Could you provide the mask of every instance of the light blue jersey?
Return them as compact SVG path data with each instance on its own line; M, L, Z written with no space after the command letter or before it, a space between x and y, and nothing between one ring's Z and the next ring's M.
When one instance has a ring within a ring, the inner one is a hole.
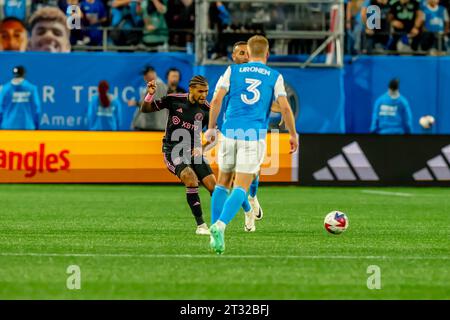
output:
M229 97L228 93L223 99L222 101L222 105L217 120L217 129L220 131L222 131L222 127L225 120L225 115L229 98ZM223 77L222 75L217 82L214 93L214 96L220 88Z
M272 102L280 96L286 96L283 78L279 72L271 68L260 62L251 62L243 64L229 66L223 76L220 87L227 90L228 100L227 104L222 107L226 107L225 120L222 127L222 133L228 138L242 140L255 140L264 139L267 128ZM241 132L247 132L244 137Z
M35 86L26 80L16 82L14 80L4 85L0 93L0 121L2 129L14 129L31 130L38 129L41 110L40 102L36 86Z
M116 131L120 129L121 109L121 105L118 99L114 99L110 97L111 102L109 107L103 107L100 103L98 94L92 97L91 102L89 106L87 118L88 118L88 126L89 130L96 131Z
M4 3L4 17L13 17L18 19L22 21L26 21L27 8L31 3L31 1L27 0L5 0ZM0 3L2 2L1 0Z
M437 6L434 8L428 5L424 5L421 9L423 11L425 18L425 27L426 31L431 32L444 32L445 27L445 23L449 21L449 17L446 9L442 6Z
M386 134L410 134L412 130L412 116L411 109L408 102L405 97L404 97L399 94L393 97L388 93L386 93L379 97L375 103L372 118L371 133Z

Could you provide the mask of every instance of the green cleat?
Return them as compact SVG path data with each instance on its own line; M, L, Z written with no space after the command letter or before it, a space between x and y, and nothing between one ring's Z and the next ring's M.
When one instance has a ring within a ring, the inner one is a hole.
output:
M210 244L211 249L217 253L217 254L221 254L225 251L224 232L215 224L213 224L210 228L210 234L211 239Z

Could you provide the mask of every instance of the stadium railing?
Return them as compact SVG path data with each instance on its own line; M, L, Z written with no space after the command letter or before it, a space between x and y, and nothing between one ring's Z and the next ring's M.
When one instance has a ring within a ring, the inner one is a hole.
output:
M342 67L344 51L344 0L280 0L276 1L270 0L224 0L230 13L232 22L241 19L238 24L245 25L253 25L256 31L265 35L272 44L273 49L280 54L289 54L289 46L301 46L305 49L300 53L308 55L304 62L281 62L271 63L271 65L301 67L311 66L322 67ZM251 34L243 34L232 28L214 30L209 22L209 9L214 0L197 0L196 5L195 48L197 65L219 65L228 64L229 61L221 59L214 59L210 48L212 43L216 43L216 46L231 46L235 41L248 39ZM318 61L314 59L320 55L325 55L325 61Z

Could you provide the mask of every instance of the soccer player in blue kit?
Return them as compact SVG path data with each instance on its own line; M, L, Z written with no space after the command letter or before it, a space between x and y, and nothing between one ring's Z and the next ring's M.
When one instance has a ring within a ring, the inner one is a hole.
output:
M219 149L219 170L218 181L212 196L212 214L220 213L218 220L210 227L211 237L210 246L216 253L221 254L225 249L224 233L226 227L237 213L246 197L249 187L259 170L265 151L265 138L267 130L267 123L273 99L279 104L283 118L290 135L290 153L296 152L298 145L298 141L293 113L286 96L283 78L279 72L266 66L269 50L268 40L262 36L253 36L247 41L250 62L242 65L237 64L229 66L222 77L220 88L212 100L208 129L205 136L208 141L215 141L217 120L221 109L223 98L228 94L229 98L225 115L225 120L222 126L222 138ZM233 190L228 193L233 182Z
M248 198L244 199L243 207L245 214L245 219L244 230L247 232L254 232L256 229L255 224L255 220L261 220L263 217L263 211L259 203L257 196L257 192L259 185L259 173L256 175L249 188ZM232 54L232 59L235 64L239 64L248 63L249 59L246 41L238 41L233 45ZM217 128L221 133L225 117L229 95L226 95L223 99L221 108L217 120ZM221 82L224 76L221 76L217 82L214 93L215 96L221 86ZM216 213L217 214L211 213L211 224L215 223L219 217L220 212ZM272 112L279 113L279 108L277 103L273 103L271 109Z

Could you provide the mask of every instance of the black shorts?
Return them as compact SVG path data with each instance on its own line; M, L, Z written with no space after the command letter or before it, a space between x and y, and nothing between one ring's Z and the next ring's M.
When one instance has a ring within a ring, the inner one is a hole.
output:
M167 153L163 153L164 157L164 161L169 171L174 174L179 178L182 171L187 167L191 167L198 177L199 181L201 181L206 177L214 173L213 172L208 162L203 156L195 159L192 157L189 159L178 157L174 159L171 159L171 153Z

